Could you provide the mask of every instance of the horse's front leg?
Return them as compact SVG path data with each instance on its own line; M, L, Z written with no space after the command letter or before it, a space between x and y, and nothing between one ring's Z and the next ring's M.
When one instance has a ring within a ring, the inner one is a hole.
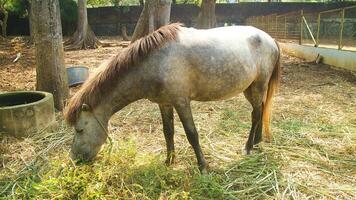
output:
M167 148L167 156L166 163L167 165L171 165L175 160L174 147L174 130L173 111L173 106L171 105L163 105L159 104L159 106L161 113L163 125L163 130Z
M189 142L192 146L196 155L199 167L200 172L202 173L206 173L207 171L207 164L199 143L199 137L194 123L190 105L190 101L186 99L185 99L178 101L174 106L177 112L182 123Z

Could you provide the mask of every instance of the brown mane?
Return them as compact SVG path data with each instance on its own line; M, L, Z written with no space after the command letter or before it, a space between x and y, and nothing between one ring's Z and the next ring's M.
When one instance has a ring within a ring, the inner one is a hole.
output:
M140 39L129 45L129 47L119 54L115 56L100 70L88 79L79 90L71 99L65 111L64 116L68 123L72 125L75 123L79 115L83 103L88 104L92 109L99 104L106 92L110 91L115 84L118 76L126 71L130 67L141 62L152 52L160 48L168 42L177 40L177 33L182 24L176 23L168 25L162 27L150 34Z

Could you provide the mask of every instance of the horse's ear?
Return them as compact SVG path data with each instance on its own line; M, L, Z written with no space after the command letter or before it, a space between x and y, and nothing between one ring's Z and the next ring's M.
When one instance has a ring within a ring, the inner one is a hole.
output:
M84 111L89 111L90 109L89 105L88 105L84 103L83 105L82 103L82 107L81 110Z

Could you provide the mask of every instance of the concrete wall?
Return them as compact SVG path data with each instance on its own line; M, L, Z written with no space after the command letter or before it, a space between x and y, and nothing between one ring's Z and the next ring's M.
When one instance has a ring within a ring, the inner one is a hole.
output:
M225 23L243 24L245 19L251 16L267 15L274 13L284 13L302 9L309 11L314 11L332 9L352 5L356 5L356 2L324 3L288 3L274 2L270 3L255 2L232 4L216 4L216 14L219 27ZM125 7L113 7L89 8L88 11L89 22L97 35L119 35L122 23L126 25L129 32L132 32L142 9L140 6L127 6ZM200 9L199 7L193 4L180 4L176 5L172 5L171 18L171 22L181 22L189 26L194 26ZM28 19L22 19L12 15L9 20L8 31L9 35L27 35L29 32L28 23ZM73 26L65 25L63 28L63 34L70 32L68 27L73 28Z
M216 14L218 26L222 26L226 23L243 24L245 19L252 16L266 15L274 13L279 14L304 9L307 11L315 11L332 9L352 5L356 5L356 2L326 3L287 3L275 2L271 3L263 2L245 2L247 3L229 4L216 4ZM94 31L99 35L120 35L121 25L125 24L130 32L132 32L142 9L140 6L132 6L128 7L108 7L88 9L89 21ZM188 26L195 26L197 16L198 16L200 9L197 5L191 4L180 4L176 5L172 5L171 16L171 22L181 22Z
M302 58L308 61L314 61L317 57L318 55L322 56L322 60L321 61L322 63L345 69L353 71L356 71L356 52L350 51L345 51L341 50L324 48L316 47L305 46L292 43L280 43L280 47L281 47L283 52L292 56Z

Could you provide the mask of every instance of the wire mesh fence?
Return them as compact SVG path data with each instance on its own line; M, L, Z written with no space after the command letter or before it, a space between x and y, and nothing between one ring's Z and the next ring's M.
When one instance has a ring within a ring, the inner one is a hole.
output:
M343 30L342 39L342 49L356 51L356 6L352 7L350 7L345 9L344 12Z
M340 39L342 24L343 19L342 18L342 10L336 9L338 10L333 10L321 12L319 14L320 16L318 42L318 46L322 47L335 48L341 48L341 43Z
M310 46L314 46L344 50L356 51L356 6L347 7L319 12L306 12L302 10L279 15L274 14L265 16L259 16L251 17L246 20L246 24L254 26L266 32L278 40L292 42Z

